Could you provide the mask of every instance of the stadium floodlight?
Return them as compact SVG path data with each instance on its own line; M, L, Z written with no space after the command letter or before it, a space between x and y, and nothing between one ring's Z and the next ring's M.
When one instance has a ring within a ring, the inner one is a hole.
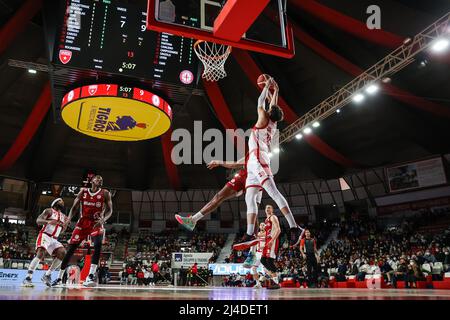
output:
M435 41L431 48L433 52L438 53L440 53L444 51L449 47L450 43L450 41L447 39L439 39Z
M371 85L366 88L366 92L370 94L374 94L379 90L379 86L375 84L373 84Z
M354 95L352 99L354 102L358 103L362 102L365 98L365 96L363 94L359 93L358 93Z

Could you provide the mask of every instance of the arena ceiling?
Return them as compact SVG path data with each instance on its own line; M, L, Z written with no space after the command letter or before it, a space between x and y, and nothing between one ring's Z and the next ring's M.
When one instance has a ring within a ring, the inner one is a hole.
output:
M316 132L316 144L303 141L293 141L283 146L280 170L276 179L282 182L337 178L344 174L366 168L381 166L450 152L450 81L450 60L448 55L442 60L424 54L414 63L392 78L392 85L405 91L389 94L384 91L358 105L347 105L340 114L327 118ZM382 9L382 28L401 39L414 35L449 11L450 3L446 0L421 1L401 0L317 0L289 0L288 5L288 16L297 29L296 38L296 56L291 60L250 53L253 62L264 72L273 75L279 83L282 97L299 117L353 78L352 68L367 69L395 48L358 37L342 29L346 20L324 21L317 13L303 6L317 3L362 23L367 19L366 8L375 3ZM52 111L48 113L36 133L14 165L0 174L39 182L50 181L78 185L85 170L91 168L102 174L106 185L116 188L145 189L166 189L172 187L167 175L160 139L130 143L120 143L95 139L78 133L61 123L55 123ZM25 29L0 55L0 157L4 156L16 139L48 79L48 73L29 74L27 70L10 66L9 59L46 64L48 60L41 17L39 13L26 25ZM236 56L230 56L227 66L228 77L218 83L238 128L250 128L255 122L255 103L258 93ZM174 104L173 129L182 128L193 129L193 121L201 120L204 128L223 128L220 118L204 95L192 95L184 105ZM216 188L225 182L225 170L208 171L204 165L179 165L177 169L181 189L194 188ZM4 25L26 1L22 0L0 0L0 27ZM317 140L326 145L326 149L317 147ZM432 102L426 110L419 106ZM331 56L341 59L338 64ZM425 68L419 64L427 60ZM445 110L440 113L434 109Z

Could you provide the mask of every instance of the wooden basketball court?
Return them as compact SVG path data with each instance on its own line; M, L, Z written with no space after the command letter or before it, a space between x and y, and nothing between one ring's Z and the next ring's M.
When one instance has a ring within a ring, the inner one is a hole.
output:
M73 287L55 288L49 288L40 285L33 288L25 288L18 286L0 286L0 300L450 300L450 290L400 289L383 289L379 290L361 289L311 289L283 288L279 290L244 288L208 287L195 288L191 287L155 287L121 286L111 286L105 285L94 288Z

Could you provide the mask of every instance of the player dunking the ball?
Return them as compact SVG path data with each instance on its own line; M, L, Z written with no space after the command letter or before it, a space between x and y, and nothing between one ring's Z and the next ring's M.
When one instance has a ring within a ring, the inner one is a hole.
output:
M279 88L274 79L269 77L264 80L264 87L258 101L257 111L258 115L258 120L252 130L248 143L248 148L249 152L246 166L247 170L246 189L246 194L245 198L247 206L247 231L241 240L232 247L236 250L244 250L251 246L255 245L256 238L254 232L256 218L258 211L257 200L260 190L264 189L275 202L289 223L289 241L291 246L297 246L299 242L304 230L298 226L296 222L285 198L279 191L276 186L270 166L270 158L269 156L271 143L277 129L277 122L283 121L284 115L282 109L277 105ZM266 100L269 94L271 88L275 89L268 107L266 105Z
M61 198L57 198L51 203L50 208L45 209L38 217L36 221L38 225L42 225L36 243L36 255L29 265L27 277L23 280L23 286L28 287L33 287L32 278L34 272L40 262L44 260L46 253L54 257L52 264L41 279L47 286L51 286L51 273L59 267L66 253L64 246L57 240L59 235L65 231L65 224L67 217L61 212L64 208L64 203Z
M53 282L52 286L60 285L67 266L71 258L81 242L90 236L94 245L94 251L88 276L83 284L84 286L91 287L96 285L96 276L97 266L100 258L103 236L105 231L102 225L112 216L112 201L110 192L102 188L103 180L102 176L96 175L91 179L91 188L83 188L78 194L69 213L67 224L70 223L75 211L80 207L80 217L71 236L67 253L62 261L61 268L58 278Z

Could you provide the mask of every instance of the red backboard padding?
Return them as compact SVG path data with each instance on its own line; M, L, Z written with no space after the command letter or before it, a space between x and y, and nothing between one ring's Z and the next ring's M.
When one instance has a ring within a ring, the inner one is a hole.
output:
M257 18L263 11L265 7L269 4L270 0L228 0L214 23L214 36L216 37L233 41L239 41Z

